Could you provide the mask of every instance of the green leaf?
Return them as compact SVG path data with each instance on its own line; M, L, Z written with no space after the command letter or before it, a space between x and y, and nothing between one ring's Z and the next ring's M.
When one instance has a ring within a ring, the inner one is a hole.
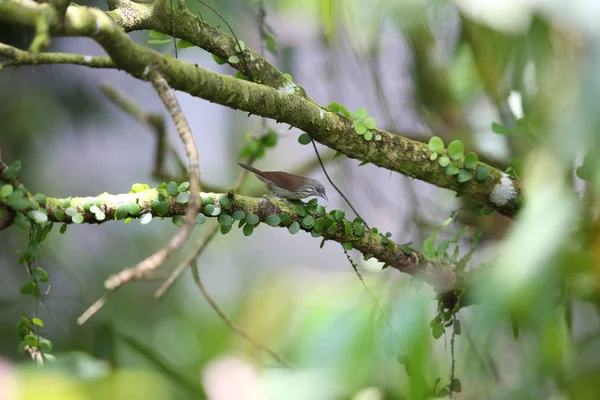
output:
M358 121L354 123L353 128L356 133L360 135L362 135L366 133L367 132L367 128L365 124L362 122Z
M329 110L335 113L338 113L340 110L340 106L338 103L334 102L330 102L327 107Z
M278 140L278 136L277 132L273 129L268 129L267 134L263 136L261 140L263 144L267 147L272 147L276 146Z
M435 339L439 339L443 334L444 332L444 328L441 322L436 322L432 327L432 334Z
M40 205L45 206L46 202L47 199L45 195L41 193L36 193L34 197L35 197L35 199Z
M344 249L348 251L352 250L353 246L351 242L344 242L342 245Z
M118 221L119 220L126 218L129 214L129 205L130 204L126 203L118 206L115 212L115 217Z
M244 219L246 215L244 211L240 210L234 211L232 215L233 219L238 221Z
M232 225L225 225L221 224L220 227L220 233L223 235L225 235L231 231L233 227Z
M27 282L20 287L20 293L25 295L29 295L33 293L35 289L35 283L33 282Z
M231 208L231 202L228 196L227 195L223 195L219 197L219 204L220 204L222 208L227 210Z
M253 232L254 228L255 227L249 224L245 224L243 228L243 232L244 236L250 236Z
M376 128L376 119L371 117L370 118L366 118L364 122L367 128L367 129L372 130Z
M521 132L516 132L497 123L496 122L492 122L492 124L491 128L493 132L498 134L505 135L517 135Z
M401 248L402 250L405 255L411 255L413 251L411 247L410 247L412 244L412 242L408 242L408 243L402 245Z
M472 179L473 176L471 172L470 172L465 169L460 169L457 179L459 183L464 183Z
M8 184L4 184L0 189L0 198L5 198L12 194L14 189L12 185Z
M157 39L164 39L168 37L168 35L157 31L151 30L149 30L148 35L150 38Z
M477 165L479 162L478 156L475 152L470 152L466 154L464 162L464 168L469 169L475 169Z
M211 53L211 55L213 59L217 64L222 65L226 63L226 61L225 61L216 55Z
M280 215L281 223L283 226L287 226L291 225L292 221L292 220L289 214L282 214Z
M182 39L178 41L177 46L177 47L182 49L189 48L194 46L194 44L189 42Z
M382 136L380 134L376 134L374 138L376 142L377 141L381 141L382 140Z
M136 193L141 192L145 190L143 185L139 183L136 183L132 185L131 192Z
M487 167L483 166L478 166L476 169L475 175L475 179L480 182L482 182L486 180L489 174L489 170Z
M177 191L181 193L182 192L187 191L190 185L190 183L188 182L183 182L177 187Z
M349 118L352 116L352 115L344 106L340 104L340 113L341 111L343 115Z
M358 236L363 236L364 234L364 227L362 224L358 223L353 223L353 230L355 235Z
M95 205L92 205L89 209L90 212L95 214L96 213L100 211L101 211L99 207L98 206L94 204Z
M309 229L313 227L315 223L315 222L314 218L310 215L306 215L302 220L302 226Z
M181 227L184 223L184 216L178 215L176 215L172 217L172 223L178 227Z
M163 201L159 202L158 202L154 208L155 209L157 214L162 217L167 215L169 211L169 204Z
M128 203L128 211L129 215L134 216L138 216L141 211L141 207L137 204L132 202L133 203Z
M429 158L430 160L435 161L437 159L438 155L438 153L432 153Z
M173 181L172 181L167 184L167 188L166 188L169 195L174 196L176 196L179 192L177 183Z
M429 150L431 151L439 154L443 152L444 148L444 143L442 139L436 136L435 136L431 138L430 139L428 145Z
M222 225L231 226L234 222L234 218L229 215L225 214L221 214L218 218L218 222Z
M195 224L200 225L204 224L206 222L207 218L202 214L197 214L195 218Z
M16 160L5 170L3 174L3 178L8 180L13 178L21 168L22 167L22 163L20 160Z
M60 231L59 229L60 234L64 234L65 233L67 229L67 225L65 224L63 224L60 229Z
M39 347L41 352L44 353L50 353L52 350L52 342L49 340L45 338L39 337Z
M44 212L37 210L32 210L27 213L27 215L34 223L38 224L42 224L47 222L48 220L48 216Z
M40 318L35 317L31 319L33 323L34 324L38 326L43 328L44 327L44 323L43 322Z
M451 163L445 167L444 171L447 176L455 175L459 174L460 170L455 164Z
M181 204L186 204L189 200L190 194L187 192L183 192L178 194L176 199L176 203Z
M151 39L146 41L148 42L146 43L151 44L158 45L170 43L171 41L171 39Z
M293 235L297 233L300 229L300 224L296 221L294 221L288 228L289 233Z
M368 116L368 112L365 108L361 108L357 110L352 114L353 119L354 118L360 120L365 120Z
M269 225L269 226L276 227L281 223L281 218L276 214L272 214L274 215L269 215L269 216L265 218L265 223Z
M247 214L245 218L246 223L250 225L254 225L258 224L260 220L258 216L254 214Z
M441 156L438 162L439 162L440 166L445 167L447 167L450 163L450 159L448 157L444 156L442 158Z
M293 82L293 78L291 74L287 73L284 73L283 76L291 82Z
M297 216L303 217L307 215L307 211L303 204L298 204L295 206L296 212L299 215Z
M454 140L449 144L448 149L448 155L449 153L451 159L454 160L458 160L464 157L464 147L463 143L459 140Z
M214 205L210 204L204 207L203 212L205 215L212 216L213 212L214 214L215 209Z
M337 150L332 159L333 160L334 160L342 155L344 153L342 153L338 151Z
M231 64L236 64L240 62L240 60L238 56L233 55L228 58L228 62Z
M24 337L24 341L28 346L33 347L37 347L38 345L38 341L37 336L32 334L29 334Z
M429 237L427 238L426 238L423 244L424 255L428 258L433 259L436 257L436 254L434 245L434 241L433 237Z
M244 42L240 40L235 46L235 51L238 52L242 52L244 51L246 47Z
M276 41L274 36L268 32L264 32L263 37L264 40L266 45L267 50L273 55L276 56L278 55Z
M298 142L303 145L305 145L310 144L312 140L310 136L308 134L304 133L298 137Z
M335 220L338 222L342 222L345 216L345 212L341 210L335 210L334 215Z
M83 223L84 219L84 216L80 213L78 213L72 216L72 222L76 224L80 224Z
M47 272L47 271L40 267L36 267L32 272L32 276L35 281L38 282L45 283L49 281L49 276Z
M372 131L368 131L363 135L365 136L363 136L366 141L371 141L373 137L373 133Z

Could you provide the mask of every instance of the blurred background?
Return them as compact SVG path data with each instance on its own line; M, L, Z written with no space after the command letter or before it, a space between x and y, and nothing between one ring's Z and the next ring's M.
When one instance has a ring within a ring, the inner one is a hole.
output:
M163 298L154 301L153 292L212 225L197 226L184 249L171 258L155 279L125 285L86 325L78 326L75 319L101 295L106 277L142 260L167 242L177 229L170 220L74 226L61 235L56 227L43 246L39 262L50 274L51 288L40 307L18 289L29 278L16 253L27 245L27 232L13 227L0 232L0 398L70 398L350 399L364 400L445 397L451 376L461 380L455 398L595 398L600 392L600 345L598 288L600 277L597 207L600 190L596 98L600 88L600 4L582 0L420 1L267 0L263 1L207 1L224 16L246 46L258 51L263 46L257 17L262 3L276 51L264 50L265 57L298 84L320 105L336 101L352 112L364 106L382 129L425 142L432 136L461 141L482 160L524 181L527 195L524 208L515 222L496 214L476 216L469 201L440 188L347 158L317 144L329 174L366 220L399 244L412 242L416 250L453 211L464 207L459 216L438 232L438 240L452 238L465 226L469 229L457 244L463 256L478 237L468 268L483 270L475 290L478 304L463 309L455 316L462 322L460 335L449 328L436 340L430 325L438 306L433 290L355 251L349 252L384 311L383 318L337 243L319 241L302 232L296 235L261 225L250 238L235 228L227 236L217 235L197 261L206 289L239 326L297 366L288 370L235 333L210 309L187 270ZM19 178L30 190L56 197L127 193L137 182L156 187L163 181L152 177L156 139L152 130L115 106L99 88L108 83L146 112L166 113L153 87L122 72L65 65L6 68L0 71L0 145L4 162L23 160ZM298 144L298 130L224 107L181 93L176 93L198 143L203 184L217 191L232 187L239 172L239 154L249 141L272 127L278 134L278 144L254 163L257 168L305 174L324 182L329 196L328 209L343 209L350 218L354 215L326 180L311 147ZM21 315L37 312L44 323L44 336L51 339L57 360L41 371L19 352L16 325ZM89 38L54 38L48 50L103 56L103 50ZM177 50L179 59L231 76L236 72L229 65L217 65L207 51L194 47ZM15 26L0 26L0 42L26 49L34 34ZM200 3L188 1L189 10L228 33L223 21ZM148 30L129 34L138 43L175 56L174 43L150 44ZM249 175L239 192L259 196L266 193L260 181ZM184 154L168 118L169 137L180 154ZM82 2L106 10L103 2ZM170 173L178 172L171 159Z

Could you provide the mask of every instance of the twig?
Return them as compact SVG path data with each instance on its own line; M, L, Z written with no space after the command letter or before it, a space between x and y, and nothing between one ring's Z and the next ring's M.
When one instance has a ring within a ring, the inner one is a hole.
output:
M9 66L31 65L50 64L68 64L81 65L93 68L103 68L114 69L116 66L110 57L104 57L83 55L64 53L35 53L21 50L12 46L0 43L0 54L11 59L11 60L0 63L0 70Z
M233 331L244 338L251 343L257 348L262 350L270 355L280 363L288 368L292 368L291 364L273 350L256 341L243 330L239 328L219 306L206 290L200 278L196 259L192 263L192 273L194 281L211 307L229 327Z
M118 92L117 89L107 84L103 84L100 88L103 93L117 106L137 120L147 125L155 132L157 139L154 164L152 175L156 178L166 181L179 181L186 178L187 168L184 162L177 151L168 138L164 119L162 115L158 113L147 113L141 110L135 103ZM166 162L165 155L168 151L172 154L182 176L173 176L164 171Z
M330 183L334 188L346 202L353 211L363 222L366 228L370 230L370 229L365 219L360 216L360 215L348 199L338 187L334 184L332 180L329 176L325 168L317 148L314 140L311 140L313 147L318 159L320 165L326 177Z
M90 318L97 313L108 300L111 295L116 291L114 290L105 294L87 309L77 320L78 325L83 325Z
M156 299L160 298L177 279L190 264L201 255L206 246L213 238L219 230L220 225L216 222L209 230L195 245L193 251L188 255L184 261L180 263L176 269L171 274L165 282L155 291L154 298Z
M171 239L167 245L133 267L125 269L107 279L104 285L106 289L113 291L132 280L138 279L161 266L171 254L180 248L187 240L195 224L195 218L200 202L200 189L201 191L199 164L199 154L189 125L172 90L160 73L153 68L148 68L148 76L172 118L179 136L184 144L188 161L188 171L190 182L190 197L187 207L183 225ZM81 324L90 318L103 304L93 310L94 306L87 310L77 321Z

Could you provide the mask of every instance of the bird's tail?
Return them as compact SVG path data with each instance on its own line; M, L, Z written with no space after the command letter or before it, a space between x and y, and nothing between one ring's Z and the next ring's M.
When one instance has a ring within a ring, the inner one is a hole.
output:
M259 176L261 176L263 175L262 171L259 170L253 167L242 163L238 163L239 166Z

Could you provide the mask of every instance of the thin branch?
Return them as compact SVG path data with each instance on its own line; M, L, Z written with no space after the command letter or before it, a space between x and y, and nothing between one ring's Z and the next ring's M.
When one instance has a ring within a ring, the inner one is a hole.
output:
M311 140L313 147L318 159L320 165L326 177L330 183L340 195L346 202L353 211L363 222L366 228L370 230L370 229L365 219L360 216L360 215L348 199L340 189L334 184L332 180L329 176L325 168L318 151L314 140Z
M115 293L115 289L111 291L106 293L87 309L81 316L77 318L78 325L82 325L85 323L103 307L109 299L111 295Z
M258 348L271 355L275 359L283 365L289 368L293 366L276 352L255 340L244 331L237 326L219 306L212 298L204 286L200 278L196 259L192 263L192 272L194 281L213 310L224 320L231 330L244 338L257 348Z
M165 293L185 270L201 255L203 251L219 230L221 224L215 223L209 230L194 246L194 249L189 254L184 261L179 264L164 283L157 289L153 298L157 299L164 295Z
M0 43L0 55L10 58L11 60L0 63L0 70L6 67L12 66L31 65L54 64L67 64L80 65L95 68L117 68L114 62L108 57L103 57L64 53L36 53L24 51L12 46Z
M124 270L108 278L105 282L105 288L112 291L116 290L124 284L134 279L138 279L160 267L172 253L179 249L187 240L195 224L195 217L200 204L200 189L201 191L199 164L199 154L190 127L181 109L173 91L163 77L153 68L149 68L148 76L154 87L174 121L176 129L184 145L188 161L188 172L190 180L190 197L186 209L183 225L171 239L167 245L133 267ZM97 307L92 306L77 320L81 325L103 306L103 303L96 302Z

